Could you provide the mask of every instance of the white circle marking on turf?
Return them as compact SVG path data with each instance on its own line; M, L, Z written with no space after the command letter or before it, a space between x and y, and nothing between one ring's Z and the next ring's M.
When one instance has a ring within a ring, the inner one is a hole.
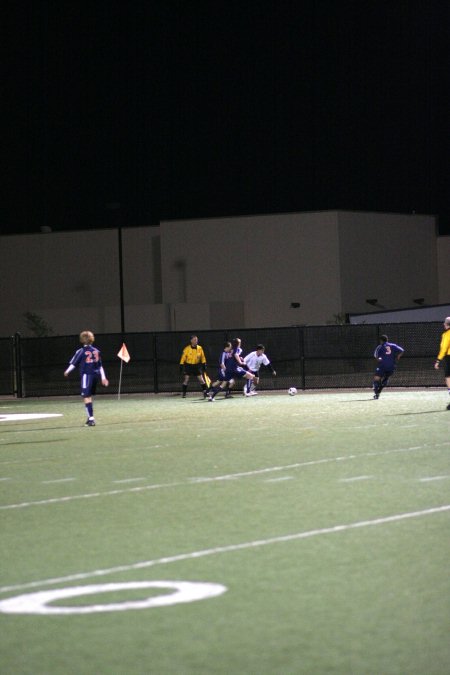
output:
M9 414L0 414L0 422L9 421L17 421L37 419L41 419L59 417L63 415L61 414L34 413L13 413Z
M163 581L145 581L143 582L132 582L101 584L63 588L20 595L0 601L0 612L8 614L68 615L73 614L88 614L102 612L111 612L153 608L191 602L217 596L226 592L227 588L220 584L201 582ZM148 588L174 589L174 593L148 597L141 600L79 606L49 606L49 603L67 598L132 589L145 589Z

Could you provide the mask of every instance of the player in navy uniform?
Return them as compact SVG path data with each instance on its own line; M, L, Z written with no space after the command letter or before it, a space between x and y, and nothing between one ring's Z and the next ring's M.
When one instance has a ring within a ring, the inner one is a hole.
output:
M84 399L87 416L86 426L95 426L95 420L93 412L93 397L96 392L97 380L101 380L102 385L107 387L110 384L106 377L102 364L100 351L93 345L95 338L94 334L90 331L84 331L80 333L80 342L83 346L77 350L69 363L68 367L64 373L65 378L78 366L81 378L81 395Z
M240 337L232 340L232 348L231 355L225 363L225 375L224 380L220 385L220 387L213 387L208 394L209 401L213 401L219 390L224 390L228 384L228 389L232 387L236 379L242 378L254 381L255 377L252 373L248 371L244 361L241 356L242 352Z
M375 371L373 383L374 395L374 399L378 399L382 390L387 384L389 379L393 374L397 364L405 350L397 344L389 342L387 335L381 335L379 339L380 343L375 350L374 357L377 361L377 366Z
M225 397L230 399L231 395L229 389L229 384L226 380L226 363L232 354L232 346L231 342L226 341L224 344L223 350L220 357L219 363L218 376L216 381L212 383L210 389L212 390L217 387L222 383L226 383L226 392Z

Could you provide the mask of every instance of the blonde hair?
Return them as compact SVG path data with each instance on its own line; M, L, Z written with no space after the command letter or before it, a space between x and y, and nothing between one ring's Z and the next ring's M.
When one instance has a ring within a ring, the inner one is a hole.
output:
M81 331L79 338L80 339L80 343L85 344L93 344L95 339L95 338L94 334L90 331Z

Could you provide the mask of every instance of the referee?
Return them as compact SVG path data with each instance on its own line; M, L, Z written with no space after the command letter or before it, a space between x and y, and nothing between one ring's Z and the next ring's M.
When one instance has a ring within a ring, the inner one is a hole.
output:
M191 335L190 342L183 350L180 360L180 370L183 375L182 393L182 397L186 398L188 383L191 375L197 377L203 391L204 399L207 395L207 388L203 374L206 369L206 359L203 349L198 343L198 337L195 335Z
M444 376L449 395L450 395L450 317L445 317L444 324L445 331L442 333L440 345L440 350L435 363L435 370L439 369L441 361L444 363ZM447 410L450 410L450 402L447 406Z

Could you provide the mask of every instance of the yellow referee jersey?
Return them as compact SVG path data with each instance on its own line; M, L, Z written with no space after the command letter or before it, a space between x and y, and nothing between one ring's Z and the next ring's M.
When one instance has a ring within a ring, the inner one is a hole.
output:
M190 344L185 347L182 353L180 361L180 365L185 364L195 365L200 364L206 364L206 360L204 352L202 347L199 345L193 348Z
M450 329L448 329L442 334L441 338L440 349L437 359L440 360L444 359L445 356L450 356Z

